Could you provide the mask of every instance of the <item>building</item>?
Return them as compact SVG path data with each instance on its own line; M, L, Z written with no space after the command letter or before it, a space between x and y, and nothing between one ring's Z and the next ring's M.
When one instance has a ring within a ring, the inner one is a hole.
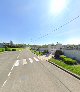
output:
M48 48L39 48L40 53L41 52L44 52L45 50L48 51Z
M0 43L0 48L3 48L4 47L4 43Z
M50 44L48 45L48 49L49 53L50 53L54 54L56 50L61 50L62 48L62 44L58 43L56 45L52 44Z

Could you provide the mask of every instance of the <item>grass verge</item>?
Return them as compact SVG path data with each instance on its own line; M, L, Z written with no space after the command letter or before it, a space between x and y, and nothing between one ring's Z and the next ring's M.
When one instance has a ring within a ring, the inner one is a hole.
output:
M7 51L13 51L11 50L15 49L15 51L21 51L25 48L8 48ZM0 53L3 53L5 50L5 48L0 48Z
M30 49L32 53L36 54L38 57L38 55L41 56L43 55L43 53L35 50Z
M52 62L58 65L67 70L80 76L80 65L70 65L66 64L61 60L57 60L53 58L52 58L48 60L50 61L48 62Z
M16 49L16 51L21 51L25 48L9 48L12 52L12 49Z

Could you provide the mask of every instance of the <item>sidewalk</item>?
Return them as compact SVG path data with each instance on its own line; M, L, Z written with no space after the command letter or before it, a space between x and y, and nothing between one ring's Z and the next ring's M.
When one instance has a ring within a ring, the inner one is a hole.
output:
M49 56L44 55L42 56L38 56L39 59L43 60L48 61L48 59L49 59L53 56L54 58L54 55L50 54Z

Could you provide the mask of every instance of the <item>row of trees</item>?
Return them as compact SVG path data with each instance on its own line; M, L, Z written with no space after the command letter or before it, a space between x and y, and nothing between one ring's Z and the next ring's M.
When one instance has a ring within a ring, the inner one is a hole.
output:
M3 43L3 45L6 49L7 47L10 48L25 48L26 46L26 44L14 44L11 40L10 43Z

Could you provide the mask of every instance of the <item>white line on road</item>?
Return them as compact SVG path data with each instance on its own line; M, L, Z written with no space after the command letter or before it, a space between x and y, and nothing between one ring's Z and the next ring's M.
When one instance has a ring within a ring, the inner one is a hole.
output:
M9 72L8 76L10 76L11 72Z
M18 59L21 53L21 50L19 54L17 57L17 59Z
M18 60L19 56L19 54L17 57Z
M23 59L23 65L27 64L27 63L26 59Z
M19 66L19 61L21 60L17 60L14 65L15 66Z
M4 87L5 83L6 85L7 80L3 83L2 87Z
M29 59L32 64L33 62L33 61L30 57Z
M39 61L36 57L32 57L37 61Z
M14 66L13 64L13 68L12 66L11 71L13 70Z

